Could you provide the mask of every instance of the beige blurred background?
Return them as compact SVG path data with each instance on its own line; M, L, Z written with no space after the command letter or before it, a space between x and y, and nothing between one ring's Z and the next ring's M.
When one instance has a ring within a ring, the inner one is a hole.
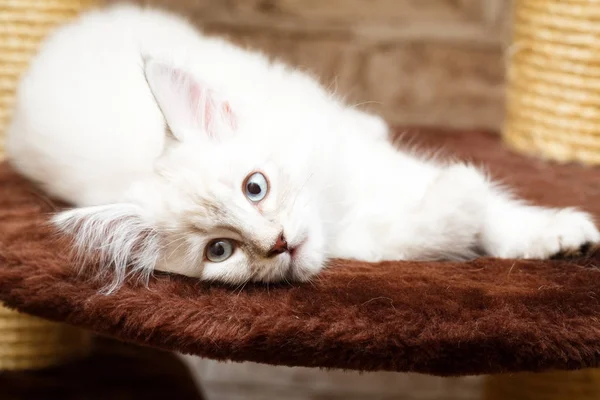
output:
M225 35L237 42L262 50L315 73L328 85L349 96L352 102L360 103L382 114L391 122L403 125L501 129L503 116L504 54L509 37L510 2L506 0L143 0L145 4L159 5L183 13L210 32ZM462 400L479 398L481 382L477 377L445 379L412 374L342 372L300 368L274 367L249 363L220 363L191 357L187 359L201 380L209 399L255 400L394 399L426 400L441 399Z
M183 13L210 32L226 35L236 41L265 51L318 74L324 83L332 86L356 103L361 103L382 114L391 122L406 125L501 129L503 113L504 53L509 37L509 0L140 0L141 3L164 6Z

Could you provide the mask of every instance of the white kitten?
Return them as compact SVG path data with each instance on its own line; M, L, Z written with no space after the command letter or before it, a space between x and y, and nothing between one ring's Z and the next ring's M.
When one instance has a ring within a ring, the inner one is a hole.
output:
M305 280L315 275L331 257L371 261L414 259L466 259L482 252L492 256L538 258L600 240L600 235L589 215L572 209L556 210L525 205L513 199L472 166L436 164L396 150L386 139L388 127L380 118L346 106L323 89L311 76L218 39L206 37L180 18L163 12L129 6L119 6L88 13L57 31L44 44L21 83L7 145L10 160L19 171L42 185L48 192L79 207L56 215L54 221L63 229L75 233L77 244L84 251L100 250L106 264L116 269L115 289L130 272L147 277L154 269L232 283L289 279Z

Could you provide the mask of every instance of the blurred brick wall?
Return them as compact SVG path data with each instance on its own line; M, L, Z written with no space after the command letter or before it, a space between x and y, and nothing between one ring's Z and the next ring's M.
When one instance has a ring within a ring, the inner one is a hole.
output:
M208 31L226 35L236 41L262 50L317 73L325 83L348 95L353 102L360 103L382 114L392 122L408 125L435 125L439 126L501 128L503 114L504 49L508 38L510 0L138 0L143 3L164 6L185 14Z

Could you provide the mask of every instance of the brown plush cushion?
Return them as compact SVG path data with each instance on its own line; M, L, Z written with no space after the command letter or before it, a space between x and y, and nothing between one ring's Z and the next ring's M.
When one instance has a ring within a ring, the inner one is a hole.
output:
M97 293L98 287L77 278L71 271L67 245L43 224L54 206L5 166L0 168L0 300L10 306L35 315L66 322L128 341L214 358L301 366L377 370L411 371L441 375L454 375L549 369L571 369L599 365L600 358L600 253L570 261L523 261L482 258L468 263L389 262L376 265L359 262L337 261L313 283L288 285L247 285L242 291L176 276L158 275L147 288L128 285L109 297ZM407 136L411 141L484 162L496 176L518 187L521 195L542 204L558 206L579 205L600 217L600 169L573 166L556 166L516 155L503 148L497 136L479 132L454 133L430 132Z

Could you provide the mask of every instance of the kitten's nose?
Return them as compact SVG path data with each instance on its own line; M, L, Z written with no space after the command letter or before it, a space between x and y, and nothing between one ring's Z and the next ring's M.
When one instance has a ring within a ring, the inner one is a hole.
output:
M283 233L283 231L278 237L276 242L272 248L269 251L267 255L268 257L272 257L274 256L282 253L288 251L288 245Z

